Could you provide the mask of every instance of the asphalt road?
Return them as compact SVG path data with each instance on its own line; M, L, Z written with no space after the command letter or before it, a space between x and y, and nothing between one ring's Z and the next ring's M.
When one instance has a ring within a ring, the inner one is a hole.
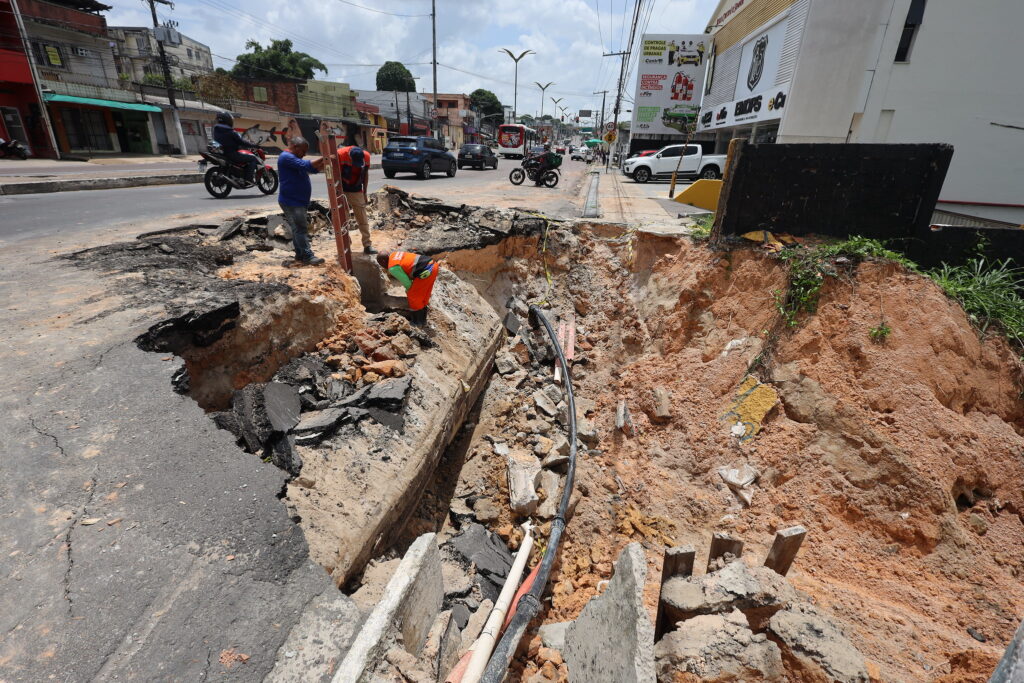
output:
M0 243L17 241L31 237L64 237L98 228L130 227L135 232L160 229L189 222L214 222L245 209L267 209L276 206L276 195L264 196L256 190L234 191L227 199L219 200L210 197L201 184L190 184L24 195L0 196ZM562 183L552 191L527 185L516 187L507 181L508 172L520 162L502 159L497 170L462 169L453 179L438 173L428 180L421 180L411 175L401 175L391 180L385 179L380 169L371 170L370 191L375 191L387 183L417 194L492 206L497 198L506 199L513 205L529 206L539 199L549 202L557 196L567 205L573 188L586 167L579 162L564 162ZM314 198L323 196L322 186L314 180Z

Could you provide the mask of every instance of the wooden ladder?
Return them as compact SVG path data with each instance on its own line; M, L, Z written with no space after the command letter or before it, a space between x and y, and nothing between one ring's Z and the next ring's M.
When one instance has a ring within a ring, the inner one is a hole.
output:
M350 206L342 188L340 162L338 156L338 146L336 133L326 122L322 122L319 131L320 154L325 160L323 171L326 178L331 220L336 243L339 263L349 275L353 272L351 246L348 228L350 213Z

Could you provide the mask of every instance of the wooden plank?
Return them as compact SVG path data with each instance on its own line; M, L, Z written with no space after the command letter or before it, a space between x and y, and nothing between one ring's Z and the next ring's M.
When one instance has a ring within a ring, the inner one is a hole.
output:
M742 553L744 545L743 541L736 539L732 539L728 534L722 533L714 533L712 540L708 560L707 571L711 572L717 559L723 557L726 553L730 553L734 558L739 558Z
M719 198L718 209L715 214L715 218L711 233L710 242L717 245L721 240L729 203L729 198L736 183L736 171L741 159L747 141L734 137L729 144L725 168L723 172L723 182Z
M782 576L787 574L799 550L807 532L801 524L777 532L764 564Z

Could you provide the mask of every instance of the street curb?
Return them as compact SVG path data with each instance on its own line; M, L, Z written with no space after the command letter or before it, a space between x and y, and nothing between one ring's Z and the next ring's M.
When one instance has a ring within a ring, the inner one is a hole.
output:
M591 179L582 217L587 218L597 218L601 216L598 198L598 192L600 176L600 172L596 171L590 171Z
M115 189L144 186L199 183L203 182L203 174L195 172L145 176L80 179L68 179L33 182L0 184L0 195L12 195L91 190Z

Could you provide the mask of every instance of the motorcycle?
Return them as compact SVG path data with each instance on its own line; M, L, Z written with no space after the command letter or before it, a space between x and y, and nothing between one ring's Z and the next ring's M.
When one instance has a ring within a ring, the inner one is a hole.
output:
M206 152L201 152L202 159L199 163L199 169L204 172L204 184L209 194L218 199L227 197L233 189L246 189L256 186L265 196L274 193L278 188L279 181L277 172L267 164L262 163L257 167L254 183L245 179L245 166L229 161L225 156L219 144L214 143L209 145ZM240 149L239 153L255 155L261 162L265 162L266 154L261 148L253 150Z
M509 175L509 180L515 185L520 185L527 179L535 183L537 179L537 172L539 165L539 161L534 158L527 158L522 163L521 167L514 168ZM559 182L560 176L557 170L552 168L545 171L542 180L542 184L549 188L554 188Z
M21 142L17 140L6 140L0 137L0 158L5 158L16 157L25 160L29 157L29 152Z

